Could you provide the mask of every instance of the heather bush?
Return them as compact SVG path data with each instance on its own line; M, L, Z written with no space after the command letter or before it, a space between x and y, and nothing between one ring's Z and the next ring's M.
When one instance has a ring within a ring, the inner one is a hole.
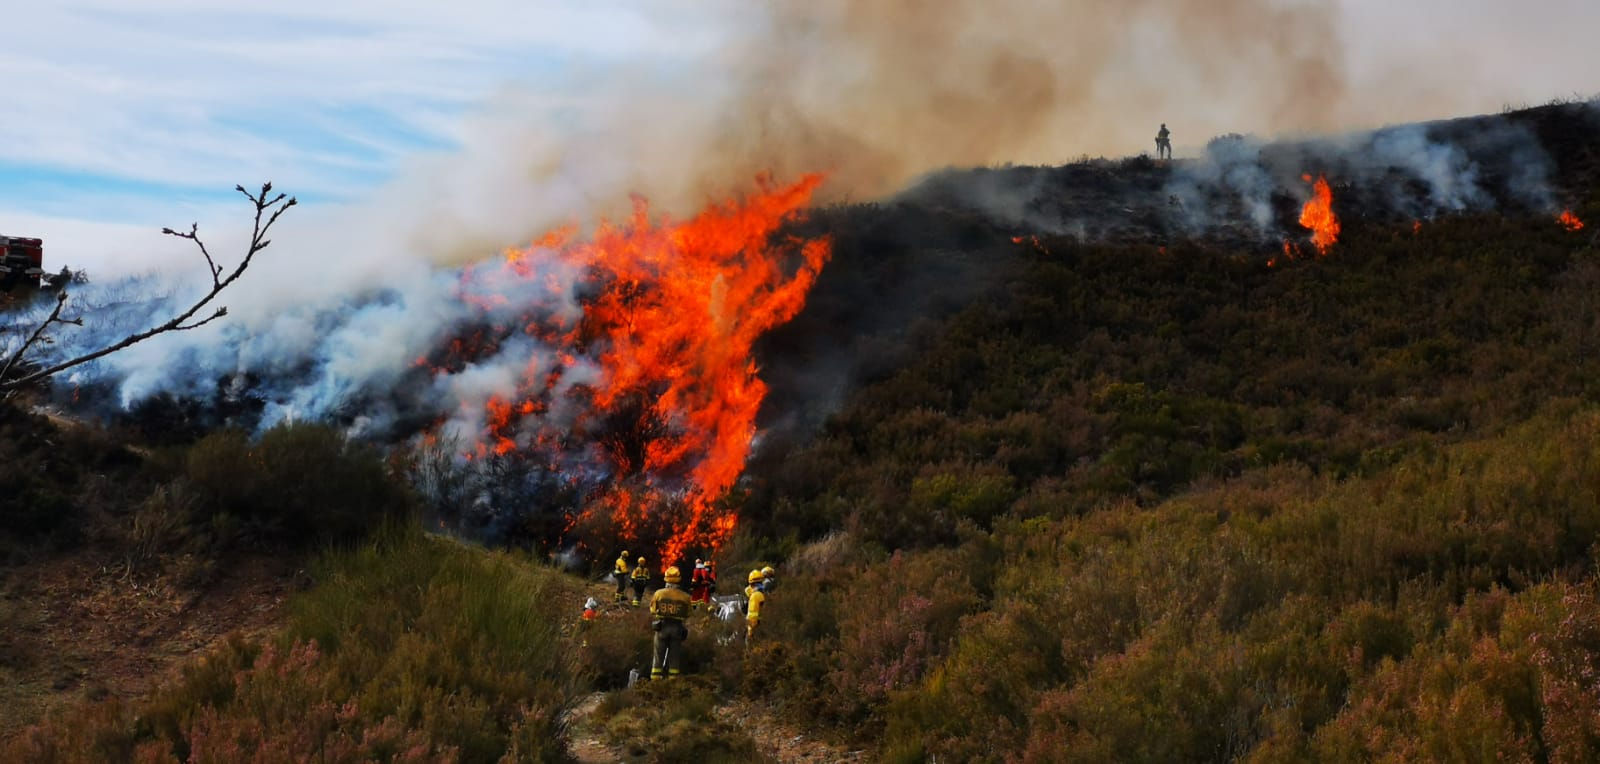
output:
M335 429L317 425L285 425L271 429L254 442L237 431L220 431L207 436L188 450L184 475L196 494L196 523L239 522L243 536L261 543L286 543L298 546L354 541L382 525L409 517L413 510L413 497L389 471L374 449L345 440Z
M952 529L964 520L986 527L1009 505L1013 497L1014 479L998 466L982 468L963 464L944 464L925 467L919 477L913 480L910 491L910 509L927 523L944 525Z
M100 764L113 761L127 761L153 764L171 761L158 744L138 745L133 714L121 703L113 700L105 703L79 706L50 725L34 725L8 740L0 741L0 760L33 764Z
M896 554L885 562L865 568L839 593L838 638L831 669L825 676L834 692L832 709L842 720L860 722L893 694L919 683L925 672L943 656L954 638L961 618L975 609L980 602L964 562L964 555L955 550L936 550L918 554Z
M964 761L995 760L1025 737L1027 710L1032 706L1036 685L1061 674L1050 646L1053 634L1039 612L1028 603L1008 603L963 619L960 638L950 655L933 667L917 689L895 695L885 709L885 762L919 762L935 756L941 760Z
M578 654L585 675L589 676L597 689L614 689L626 687L630 671L639 671L641 676L648 677L653 653L653 633L650 628L650 615L645 605L635 608L629 608L620 613L614 612L578 627L582 631L581 644ZM703 636L692 620L690 644L697 641ZM606 605L614 611L625 609L622 605Z
M141 458L92 427L58 428L46 418L23 410L16 402L0 400L0 561L37 549L42 539L69 544L82 540L86 517L115 505L127 495L137 496L152 481L140 472ZM108 483L118 486L118 495L108 498L101 490Z
M529 568L525 561L507 553L488 553L445 539L410 533L337 557L318 575L324 582L294 603L290 634L328 646L332 670L352 689L352 701L364 710L395 713L403 723L460 749L464 761L493 760L505 751L513 733L546 741L544 750L552 757L561 744L561 715L579 687L578 664L569 636L580 598L571 583L552 571Z
M1399 660L1384 659L1352 685L1347 703L1336 718L1318 729L1309 750L1318 758L1398 758L1438 760L1526 760L1549 755L1540 727L1554 720L1559 725L1576 720L1585 725L1599 707L1588 701L1575 717L1559 705L1546 705L1540 689L1561 679L1544 676L1535 652L1540 644L1560 641L1555 633L1564 607L1557 587L1537 587L1513 596L1497 589L1471 597L1454 611L1448 627ZM1593 659L1592 645L1582 649Z
M206 658L185 667L182 678L134 709L115 704L83 705L20 736L0 750L0 760L57 761L116 760L175 761L562 761L566 753L563 714L576 698L583 683L570 633L571 601L581 601L576 584L551 571L530 567L525 559L464 546L415 531L395 531L359 549L334 554L317 567L318 586L294 599L287 634L259 644L235 636Z
M1534 664L1539 668L1538 707L1540 717L1538 738L1546 747L1552 762L1580 762L1600 760L1600 683L1595 680L1600 674L1600 607L1592 585L1549 587L1550 597L1543 600L1532 594L1519 598L1523 613L1512 613L1530 618L1545 616L1545 629L1527 637ZM1559 602L1551 601L1557 593L1561 596Z
M340 701L344 691L338 677L314 643L295 643L282 653L270 643L249 667L235 674L232 698L226 706L200 706L188 720L181 735L188 751L183 759L192 762L271 762L315 759L338 762L388 761L407 762L458 761L458 751L421 731L404 725L392 714L364 714L355 700Z
M1339 483L1281 466L1177 497L1147 510L1127 504L1079 516L1001 521L994 532L1004 550L991 597L963 619L951 650L929 664L918 683L872 700L886 725L885 760L914 761L929 756L967 761L1254 759L1262 761L1508 757L1553 749L1557 737L1576 761L1593 749L1595 693L1579 678L1600 669L1600 641L1584 619L1592 611L1594 511L1600 464L1594 457L1599 412L1556 401L1548 414L1492 439L1399 456L1393 468ZM834 657L839 667L869 665L874 651L860 643ZM1582 584L1547 584L1552 577L1574 577ZM909 591L925 595L931 581Z
M1254 739L1253 723L1263 703L1232 643L1210 620L1192 623L1173 618L1156 625L1124 651L1100 658L1082 683L1041 692L1030 716L1029 732L1020 759L1025 762L1116 760L1158 762L1192 759L1231 760L1248 750Z

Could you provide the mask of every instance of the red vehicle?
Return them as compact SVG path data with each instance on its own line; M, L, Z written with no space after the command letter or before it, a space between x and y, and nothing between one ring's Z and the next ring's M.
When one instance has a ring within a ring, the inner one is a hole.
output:
M43 247L41 239L35 238L12 237L0 235L0 281L6 289L26 280L36 285L43 274Z

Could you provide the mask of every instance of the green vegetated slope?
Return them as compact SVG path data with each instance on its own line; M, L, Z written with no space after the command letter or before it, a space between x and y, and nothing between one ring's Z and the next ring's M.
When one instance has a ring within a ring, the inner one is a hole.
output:
M907 365L852 396L814 439L775 443L759 455L745 521L810 537L838 527L890 549L952 542L963 522L984 528L1000 514L1075 514L1125 498L1148 504L1200 480L1231 478L1253 468L1293 462L1336 477L1374 473L1410 450L1486 434L1527 419L1549 399L1595 392L1596 294L1600 273L1587 232L1568 233L1547 218L1447 218L1419 230L1353 227L1325 260L1268 266L1263 259L1191 246L1126 248L1043 238L1004 285L914 341Z
M754 468L745 514L754 550L789 558L770 616L774 641L755 649L746 681L782 706L884 745L885 760L1036 761L1593 759L1600 755L1600 651L1594 556L1600 499L1595 375L1600 261L1591 230L1566 231L1549 218L1476 214L1399 227L1350 223L1326 259L1278 264L1201 246L1117 247L1042 237L1000 287L917 341L908 365L857 392L814 440L772 444ZM1596 186L1590 178L1578 214L1594 219Z
M12 459L0 464L0 482L13 488L0 511L0 697L0 762L566 761L572 744L567 712L595 691L625 687L631 669L649 668L651 631L645 609L611 605L602 619L580 628L579 609L596 586L516 551L493 551L422 531L414 499L399 477L407 471L322 425L283 426L255 438L220 430L189 446L139 453L108 433L83 426L64 429L0 402L0 439ZM740 627L700 616L682 662L694 676L671 688L623 694L596 710L592 745L635 761L763 761L750 736L713 717L715 705L740 693L742 643L730 638ZM236 585L236 570L263 559L285 579L277 589L295 588L276 627L233 634L208 647L199 620L236 617L277 605ZM184 648L168 636L185 635L190 659L148 692L109 689L135 652ZM89 609L42 601L81 590L33 584L40 571L102 581L88 588L104 601ZM171 591L173 602L150 602L148 594Z
M846 336L863 386L840 395L821 425L767 436L741 487L742 535L722 557L725 591L742 565L771 560L781 569L757 643L720 645L699 625L687 649L688 679L635 691L618 690L648 649L646 617L623 608L587 631L572 629L583 584L512 555L394 531L328 558L277 640L234 642L143 704L91 704L0 749L22 760L284 760L559 760L568 745L558 715L593 690L610 691L590 730L631 760L756 760L756 745L716 721L711 706L740 699L885 761L1482 760L1590 761L1600 758L1600 627L1594 552L1600 516L1599 256L1591 230L1565 231L1548 216L1457 215L1419 228L1351 221L1327 258L1268 265L1256 254L1196 244L1121 246L1047 237L1016 243L990 223L956 215L935 226L928 210L889 205L824 211L841 242L831 273L858 287L930 273L968 275L959 299L905 298L922 320L862 326L859 294L819 282L812 308L769 344L774 369L799 369L819 337ZM164 479L201 486L190 512L214 534L237 526L289 533L265 503L240 514L204 509L228 484L206 483L207 459L224 464L243 444L215 439ZM1566 177L1581 218L1600 222L1600 181ZM805 390L774 385L778 402L802 402ZM343 522L317 533L347 539Z
M7 761L194 761L198 762L361 761L557 761L564 755L559 715L579 693L577 658L563 638L564 623L557 613L575 594L575 584L550 571L530 569L525 559L466 546L413 531L389 531L367 546L331 557L319 570L319 585L297 599L283 635L265 640L231 639L214 653L185 667L180 678L139 703L86 703L22 733L0 748Z
M1470 216L1405 230L1355 227L1328 259L1272 268L1221 252L1088 247L1047 240L1002 293L957 315L900 372L859 392L815 440L766 457L746 507L773 540L842 531L822 543L767 542L792 556L770 615L776 641L757 650L760 677L747 683L856 734L887 734L887 760L1212 760L1469 759L1497 757L1576 761L1600 757L1600 685L1587 678L1600 663L1593 552L1600 523L1600 408L1595 407L1597 256L1588 235L1565 232L1548 220Z

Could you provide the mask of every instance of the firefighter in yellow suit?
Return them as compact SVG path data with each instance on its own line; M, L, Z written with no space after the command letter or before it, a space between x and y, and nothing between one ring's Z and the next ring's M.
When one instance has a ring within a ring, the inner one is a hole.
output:
M636 606L640 605L650 576L645 557L639 556L631 576L632 580L633 594L631 605Z
M748 585L745 591L746 603L747 641L752 639L760 620L761 610L766 598L763 588L764 576L760 569L750 571L748 578Z
M614 571L614 576L617 586L614 601L619 603L623 601L625 591L627 587L630 569L627 560L628 550L623 550L615 562Z
M665 676L677 676L680 672L682 647L688 635L685 619L690 611L691 596L680 587L681 573L675 565L664 571L665 587L656 591L651 599L649 607L653 618L652 626L655 631L651 680L657 680Z

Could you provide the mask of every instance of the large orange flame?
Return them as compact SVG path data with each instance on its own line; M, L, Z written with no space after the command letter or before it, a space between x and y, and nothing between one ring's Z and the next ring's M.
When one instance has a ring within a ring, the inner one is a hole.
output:
M508 250L489 283L525 283L537 288L555 263L582 274L581 318L550 311L528 317L519 332L554 350L529 359L518 383L517 399L489 398L485 414L486 432L467 458L523 452L542 460L542 449L573 449L573 439L591 438L586 448L600 463L608 486L591 497L581 519L611 522L622 539L632 542L645 530L666 538L655 562L672 565L690 548L717 549L732 535L738 519L719 505L744 468L755 432L755 416L767 389L750 354L761 334L796 315L832 249L828 239L779 235L780 226L799 218L823 178L812 174L787 187L760 178L758 192L747 198L714 204L687 221L651 220L646 201L636 198L632 216L622 226L603 221L588 241L578 241L574 227L555 231L525 249ZM576 421L548 422L545 413L560 399L583 399ZM480 308L496 303L500 295L462 295ZM468 337L468 351L483 343Z
M1319 255L1326 255L1337 239L1341 229L1340 224L1332 209L1332 192L1324 176L1319 175L1315 180L1312 198L1305 203L1299 218L1300 225L1312 231L1312 243L1317 248ZM1303 176L1306 180L1310 180L1310 175Z
M1568 231L1575 231L1582 230L1585 224L1569 209L1562 212L1557 218L1557 222L1561 225Z

